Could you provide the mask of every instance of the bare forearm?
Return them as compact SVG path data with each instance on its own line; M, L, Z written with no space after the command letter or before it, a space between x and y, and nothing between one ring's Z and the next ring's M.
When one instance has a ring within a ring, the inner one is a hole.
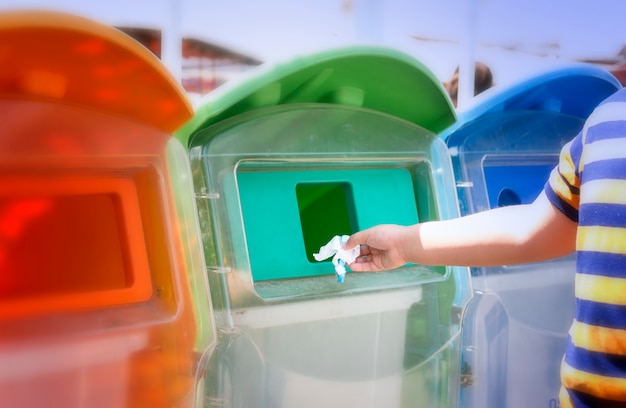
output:
M542 193L532 204L505 207L450 220L428 222L410 226L388 225L379 225L353 234L345 245L348 249L361 244L361 256L350 266L352 270L364 272L393 269L410 262L425 265L491 266L535 262L563 256L574 251L577 224L558 211Z
M566 255L574 250L576 224L560 214L552 213L558 210L539 204L505 207L452 220L425 223L407 227L401 244L404 255L410 262L428 265L449 265L488 266L535 262ZM558 222L547 224L542 221L551 217L559 217Z

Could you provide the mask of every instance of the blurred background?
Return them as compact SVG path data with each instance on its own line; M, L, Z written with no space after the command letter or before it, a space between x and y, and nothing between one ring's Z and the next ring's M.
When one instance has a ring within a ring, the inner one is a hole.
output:
M327 48L358 44L387 46L406 52L427 66L443 82L449 80L457 66L461 67L460 95L469 95L474 61L481 61L492 69L495 85L506 85L555 65L579 62L599 65L621 77L621 68L626 62L626 33L622 19L626 14L626 2L618 0L599 0L592 2L580 0L222 0L118 0L96 1L74 0L0 0L0 11L19 8L61 10L88 17L119 28L136 38L158 55L194 98L198 98L220 85L263 63L275 63Z

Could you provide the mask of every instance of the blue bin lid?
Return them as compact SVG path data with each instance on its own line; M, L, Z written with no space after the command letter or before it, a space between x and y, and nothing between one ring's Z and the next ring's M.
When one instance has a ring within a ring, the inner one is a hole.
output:
M621 88L619 81L607 71L595 66L579 64L549 70L506 88L492 88L475 99L475 104L465 111L458 113L459 120L439 135L447 143L453 164L462 215L513 203L529 203L540 193L551 170L557 164L560 148L579 132L586 119L600 102Z
M480 119L486 115L491 113L522 110L557 112L585 119L600 102L622 87L621 83L609 72L599 67L587 64L573 64L551 69L505 88L492 88L476 98L477 103L466 110L457 112L458 121L439 135L446 141L461 127Z

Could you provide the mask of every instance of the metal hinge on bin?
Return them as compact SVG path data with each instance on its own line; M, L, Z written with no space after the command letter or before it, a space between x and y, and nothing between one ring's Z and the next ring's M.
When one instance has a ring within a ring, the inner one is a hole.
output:
M198 199L207 199L211 200L212 199L216 199L220 198L220 194L216 192L204 192L202 193L196 193L195 196Z
M225 274L231 272L231 268L230 267L210 266L206 265L208 266L205 266L205 271L208 273L212 273Z
M465 387L473 385L475 380L472 370L471 365L466 362L464 362L462 366L460 379L460 383L461 387Z

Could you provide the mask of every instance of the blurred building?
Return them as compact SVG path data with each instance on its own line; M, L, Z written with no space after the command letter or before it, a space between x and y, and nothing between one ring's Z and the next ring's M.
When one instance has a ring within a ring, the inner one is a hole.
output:
M205 95L218 86L256 66L260 65L262 61L256 59L199 39L189 38L183 38L182 51L182 84L185 89L192 97ZM157 57L161 58L161 31L157 29L130 27L115 27L132 37L154 53Z
M615 56L611 56L603 58L590 58L582 59L583 62L591 63L599 66L609 71L620 81L622 85L626 86L626 45L624 45L619 52Z

